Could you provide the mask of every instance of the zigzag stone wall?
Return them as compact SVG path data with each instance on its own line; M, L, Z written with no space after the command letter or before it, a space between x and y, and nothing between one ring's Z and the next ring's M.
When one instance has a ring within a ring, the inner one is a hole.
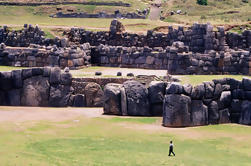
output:
M244 78L240 81L230 78L226 78L224 79L214 80L210 82L205 82L194 87L189 84L181 85L177 83L155 82L151 83L148 88L136 81L127 81L122 84L107 84L104 89L104 114L138 116L163 116L163 125L169 127L181 127L198 126L211 124L230 123L237 123L251 125L251 79Z
M0 65L14 66L31 67L42 67L46 66L59 67L63 68L68 67L71 69L75 69L90 64L90 47L88 43L87 44L83 44L79 46L67 47L46 46L34 45L30 45L30 47L7 47L3 44L0 45Z

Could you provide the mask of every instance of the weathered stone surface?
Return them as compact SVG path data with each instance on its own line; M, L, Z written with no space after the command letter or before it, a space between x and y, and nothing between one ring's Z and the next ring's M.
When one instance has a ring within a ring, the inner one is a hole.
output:
M20 106L21 98L21 93L20 89L15 89L8 91L7 96L7 101L8 105L13 106Z
M21 94L21 105L24 106L48 106L49 94L50 87L48 78L46 77L39 76L35 76L24 80L23 84L23 88Z
M127 81L125 82L124 82L123 86L125 89L126 94L127 98L127 113L128 115L141 116L149 116L150 114L150 107L148 97L148 91L145 86L140 83L136 81Z
M251 91L251 79L247 78L243 78L242 83L244 90L249 91Z
M247 125L251 125L251 101L246 100L242 102L241 107L241 113L239 123L242 124Z
M73 102L72 106L75 107L85 107L86 105L85 96L82 94L78 94L74 96Z
M64 85L71 85L72 81L72 74L68 72L63 72L60 76L60 81L61 79L60 83Z
M227 109L219 110L219 124L226 123L230 123L230 116L229 109L225 108Z
M202 101L203 100L192 100L191 107L191 115L192 125L194 126L198 126L207 125L208 123L208 110L207 106L204 105Z
M223 89L221 84L219 83L218 82L215 86L214 95L214 99L218 99L220 96L222 92L222 88Z
M85 87L85 91L84 89L86 99L86 103L87 107L102 107L104 102L104 93L102 89L99 84L92 82L88 83Z
M182 94L183 92L183 86L181 84L177 83L169 83L171 84L167 84L166 90L166 94Z
M151 106L150 111L151 115L156 116L162 116L163 110L163 101L165 93L166 83L159 81L152 81L149 85L148 91L149 93L149 99Z
M201 84L196 86L192 89L191 98L195 100L202 99L205 93L205 89L203 84Z
M208 118L209 124L218 124L219 120L219 114L218 105L216 101L212 101L208 106Z
M152 81L149 85L149 86L148 90L149 94L150 103L163 103L164 95L165 95L165 91L166 83L159 81Z
M184 90L184 94L188 96L191 96L192 90L193 88L191 84L184 84L183 86Z
M205 88L205 92L204 97L207 99L213 98L214 94L214 85L215 87L214 82L203 82Z
M225 108L227 108L231 103L231 91L225 91L223 92L222 92L219 102L219 107L220 109Z
M58 85L52 85L50 89L49 104L49 106L56 107L64 107L68 106L68 102L72 93L72 91L73 91L71 87L66 85L62 85L56 84Z
M119 115L123 114L121 112L121 90L122 84L118 84L110 83L104 87L104 113L106 114Z
M22 88L23 83L22 76L22 70L14 70L10 73L12 73L13 84L14 88Z
M127 110L127 98L125 90L125 88L123 87L120 88L121 98L121 112L123 116L124 116L128 115Z
M7 91L12 89L13 82L12 77L12 76L11 72L1 72L0 75L0 89Z
M50 80L50 84L59 84L61 81L61 69L58 67L53 67L52 69L51 67Z
M25 79L26 79L32 76L32 69L23 69L22 72L22 78Z
M191 120L190 109L191 101L190 97L183 95L173 94L169 94L171 95L165 95L163 107L163 125L167 127L183 127L190 126L191 124Z

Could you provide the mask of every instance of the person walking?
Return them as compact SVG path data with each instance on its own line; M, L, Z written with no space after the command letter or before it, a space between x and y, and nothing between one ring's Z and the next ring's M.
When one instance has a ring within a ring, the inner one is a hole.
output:
M169 155L170 157L172 153L175 157L175 152L174 154L173 149L174 146L172 141L170 141L169 150Z

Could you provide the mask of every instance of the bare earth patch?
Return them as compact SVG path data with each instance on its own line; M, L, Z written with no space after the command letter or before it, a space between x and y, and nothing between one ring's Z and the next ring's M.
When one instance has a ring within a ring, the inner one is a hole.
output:
M0 122L7 122L5 121L14 122L35 121L47 120L50 121L62 121L69 120L80 117L84 117L91 118L98 117L102 116L103 110L102 108L73 108L69 107L65 108L58 108L38 107L0 107Z

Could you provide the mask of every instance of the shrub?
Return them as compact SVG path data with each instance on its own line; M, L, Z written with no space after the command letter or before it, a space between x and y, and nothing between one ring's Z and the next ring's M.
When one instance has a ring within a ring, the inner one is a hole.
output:
M207 0L197 0L197 3L200 5L207 5L208 4Z

